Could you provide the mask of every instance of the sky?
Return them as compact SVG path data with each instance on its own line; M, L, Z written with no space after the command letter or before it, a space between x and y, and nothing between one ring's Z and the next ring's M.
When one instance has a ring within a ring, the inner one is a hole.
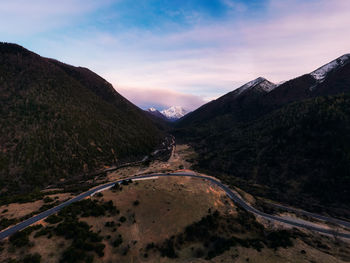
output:
M350 0L136 0L57 0L53 1L41 0L0 0L0 41L17 43L43 56L54 58L66 63L89 68L110 82L118 92L137 105L142 108L154 107L160 110L172 106L182 106L191 111L209 101L215 99L253 79L262 76L276 83L293 78L312 71L324 64L346 53L350 53Z

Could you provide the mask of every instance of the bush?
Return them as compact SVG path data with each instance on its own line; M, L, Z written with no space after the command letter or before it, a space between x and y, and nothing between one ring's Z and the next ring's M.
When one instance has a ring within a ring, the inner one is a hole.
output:
M161 256L164 257L172 258L176 258L178 257L175 251L174 244L174 239L168 239L159 249L161 253Z
M125 186L130 184L134 182L130 179L126 179L128 180L124 180L120 183L123 185L125 185Z
M110 221L105 223L105 227L114 227L115 226L115 222L114 221Z
M266 238L267 238L268 247L270 248L274 248L275 249L279 247L287 248L288 247L293 246L293 243L291 239L291 233L285 230L281 230L279 231L275 231L268 234Z
M51 232L47 226L46 228L44 228L39 231L35 233L34 238L35 238L46 235L50 233L51 233Z
M37 253L33 254L30 254L25 256L22 261L24 263L40 263L41 261L41 255Z
M23 230L18 232L17 232L11 236L10 236L9 240L13 246L14 245L16 247L21 247L25 246L29 244L29 237L28 239L29 233Z
M55 233L60 236L63 236L67 239L73 239L71 246L63 253L62 257L61 262L90 262L94 259L90 257L92 256L85 253L94 251L100 257L104 256L104 251L105 245L101 243L102 237L95 233L91 231L89 225L84 222L79 221L75 218L67 217L64 222L60 223L55 229Z
M44 203L49 203L54 201L55 200L49 197L46 197L43 199Z
M102 203L95 202L90 199L87 199L80 201L72 204L66 207L59 212L59 216L75 218L79 215L86 217L92 216L96 217L105 215L107 211L108 212L112 214L117 214L117 210L112 201L110 201Z
M52 215L50 216L43 221L50 223L51 224L55 224L62 221L62 217L60 217L56 215Z
M122 188L119 183L115 183L113 187L112 186L111 190L120 190L121 192Z
M123 239L121 235L119 234L113 243L113 246L116 247L120 246L123 242Z
M41 228L43 226L41 225L37 225L35 226L29 227L21 231L16 232L15 234L11 235L9 239L10 243L16 247L23 247L28 245L29 243L29 236L32 232Z
M16 219L12 219L2 218L0 221L0 230L7 228L7 227L16 223L17 223L17 220Z

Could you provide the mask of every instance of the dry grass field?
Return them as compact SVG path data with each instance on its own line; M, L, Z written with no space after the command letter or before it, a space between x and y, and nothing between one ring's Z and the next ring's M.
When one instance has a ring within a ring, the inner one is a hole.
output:
M101 242L105 245L103 257L94 256L94 262L205 262L205 258L197 258L193 256L193 247L196 248L197 244L193 243L190 247L179 250L177 258L162 257L157 250L146 250L149 244L160 244L173 236L181 234L187 226L199 221L211 211L217 210L223 215L234 218L238 218L242 210L237 210L235 205L229 200L221 190L201 179L171 177L137 181L128 185L122 186L122 190L107 190L92 197L91 200L101 204L111 200L119 212L114 215L79 217L79 220L87 223L92 231L99 234L103 238ZM344 243L335 244L331 238L317 236L294 238L292 247L273 249L265 247L259 251L253 248L247 248L239 245L232 247L216 257L212 258L210 262L319 262L348 262L350 258L350 248ZM0 255L1 262L5 262L9 258L17 259L26 254L40 253L42 262L59 262L63 252L69 247L72 241L57 235L34 237L38 230L29 235L30 242L28 246L16 248L7 240L2 246L2 251ZM250 230L236 234L241 238L253 238L257 235ZM116 246L114 242L120 235L123 241ZM58 225L42 222L45 227Z

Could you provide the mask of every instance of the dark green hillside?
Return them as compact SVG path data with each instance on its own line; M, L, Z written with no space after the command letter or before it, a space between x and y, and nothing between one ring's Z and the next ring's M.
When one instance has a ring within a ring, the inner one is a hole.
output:
M85 68L78 68L39 56L17 45L1 43L0 48L0 188L2 192L25 189L29 190L36 186L40 187L56 181L60 178L68 178L78 174L91 172L105 165L109 165L119 160L137 158L148 153L160 141L161 133L145 115L141 110L129 102L115 91L111 85L99 76Z
M200 154L199 161L199 167L220 176L230 183L238 185L255 194L299 205L314 210L318 207L326 207L333 211L349 216L350 198L350 95L339 95L332 97L320 97L289 105L253 122L239 125L228 130L221 131L209 136L192 139L193 145Z
M173 131L174 135L179 139L192 143L199 154L199 168L204 169L213 174L224 177L230 183L238 185L255 194L299 205L312 210L326 207L334 212L336 207L339 213L345 212L350 219L350 198L349 200L350 174L349 99L347 94L350 90L350 55L345 55L331 62L333 69L325 71L329 64L318 69L326 73L322 79L316 79L313 75L316 71L288 81L271 89L265 89L272 84L261 78L254 81L258 85L252 86L247 84L197 109L180 120ZM338 96L325 98L321 96Z
M237 89L222 96L221 97L206 104L194 111L189 113L179 120L176 127L188 129L190 128L195 129L198 127L204 128L210 126L216 129L230 128L235 123L250 120L255 118L261 115L261 101L268 92L261 87L266 86L273 86L274 84L263 78L258 78L256 84L246 89L245 87L248 83ZM246 90L240 91L242 89Z

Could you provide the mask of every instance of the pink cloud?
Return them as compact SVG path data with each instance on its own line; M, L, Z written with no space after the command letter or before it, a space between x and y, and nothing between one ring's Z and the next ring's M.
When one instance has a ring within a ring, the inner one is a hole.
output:
M91 31L79 36L73 35L62 36L59 40L41 40L43 55L59 58L68 63L89 67L115 85L118 91L138 105L159 105L163 107L179 105L193 109L203 103L209 98L216 98L259 76L263 76L275 82L289 79L311 71L345 53L350 53L350 0L324 0L312 1L290 0L270 0L266 12L261 20L241 17L237 20L225 20L210 24L197 24L192 27L177 31L163 33L133 29L121 33L95 32ZM231 7L237 8L244 12L244 7ZM51 56L52 49L57 53Z
M193 110L204 104L206 101L199 97L198 96L181 93L170 90L162 89L151 89L139 88L123 87L119 87L117 91L135 104L144 109L151 107L155 107L160 110L174 106L181 106L188 110Z

